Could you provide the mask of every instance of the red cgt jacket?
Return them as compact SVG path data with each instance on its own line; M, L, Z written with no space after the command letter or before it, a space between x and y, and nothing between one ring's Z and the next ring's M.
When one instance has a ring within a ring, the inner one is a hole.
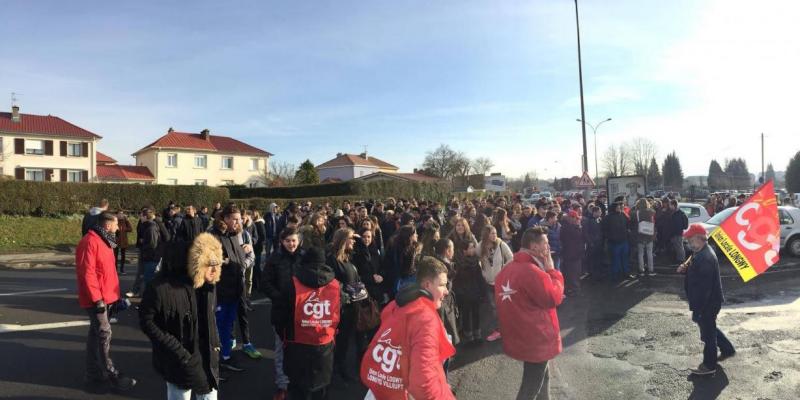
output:
M115 303L120 297L119 279L116 270L116 262L113 250L96 232L90 230L80 241L76 250L76 269L78 288L78 299L81 308L89 308L94 306L95 302L102 300L107 304Z
M556 308L563 300L564 282L562 274L556 270L545 272L538 266L536 260L529 253L517 252L512 260L498 275L495 281L495 298L504 351L508 356L517 360L533 363L541 363L552 359L562 351L559 323Z

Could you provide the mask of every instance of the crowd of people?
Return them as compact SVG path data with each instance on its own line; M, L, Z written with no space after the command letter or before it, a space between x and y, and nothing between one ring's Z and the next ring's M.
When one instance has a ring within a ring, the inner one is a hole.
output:
M264 211L217 204L210 211L204 206L172 204L160 211L152 207L142 207L134 230L124 212L111 213L105 200L88 212L83 225L85 232L77 257L82 306L91 317L87 364L87 382L109 382L118 390L127 390L137 383L117 370L110 358L110 306L121 303L118 275L125 274L127 234L134 234L139 255L135 282L126 297L141 297L139 309L141 330L153 341L153 366L165 380L169 399L197 398L214 399L221 382L242 369L231 356L237 345L236 324L243 353L252 358L261 358L248 331L252 296L259 291L271 300L271 323L274 329L274 344L276 399L323 399L335 373L345 382L362 381L376 399L391 398L401 392L419 400L455 398L445 376L456 346L502 340L507 355L526 363L521 398L547 398L547 361L562 351L555 307L566 297L579 295L583 280L638 278L629 266L632 248L636 249L639 275L654 275L654 252L666 253L678 264L686 262L683 234L689 223L674 199L640 198L632 209L620 198L608 202L603 193L595 197L575 196L526 204L518 197L498 196L471 200L454 198L447 203L389 198L384 201L344 202L337 207L330 203L291 202L283 209L273 203ZM103 267L105 283L84 277ZM482 332L482 321L497 321L491 332ZM530 332L539 332L543 340L529 341ZM362 363L349 366L352 353Z

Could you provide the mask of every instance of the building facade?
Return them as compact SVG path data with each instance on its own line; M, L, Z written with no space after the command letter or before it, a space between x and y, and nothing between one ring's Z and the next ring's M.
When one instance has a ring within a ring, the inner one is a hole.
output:
M96 149L100 136L57 117L27 114L20 114L18 106L12 106L12 113L0 113L0 175L12 176L19 180L75 182L96 182Z
M321 182L326 180L333 181L337 180L341 181L345 181L362 177L381 172L390 173L394 173L398 171L398 167L369 155L365 152L358 155L350 154L338 153L335 158L325 162L316 167Z
M176 132L170 128L167 134L133 154L137 166L146 167L152 172L156 184L181 185L208 185L212 186L233 185L244 185L250 187L264 186L264 178L268 173L270 153L229 137L213 135L206 129L199 133Z

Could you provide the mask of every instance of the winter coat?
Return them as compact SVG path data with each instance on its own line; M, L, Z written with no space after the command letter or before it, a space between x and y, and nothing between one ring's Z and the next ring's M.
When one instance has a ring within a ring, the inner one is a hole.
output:
M684 287L689 304L690 310L700 315L716 315L719 311L724 300L722 289L718 260L716 255L708 244L702 249L695 253L692 257L687 270L684 282Z
M672 212L669 217L668 222L668 238L679 236L683 234L684 230L688 228L688 218L686 214L679 209Z
M562 259L569 260L579 261L585 256L585 244L583 234L581 227L575 224L567 222L562 227L560 231L561 251L561 255Z
M495 278L504 266L513 259L513 253L507 244L503 241L498 239L497 243L488 255L481 254L482 245L479 243L476 249L476 255L479 257L482 274L487 284L494 285L495 281Z
M116 241L118 248L123 249L128 249L128 233L132 232L132 226L127 218L123 218L118 220L118 224L119 228L116 234Z
M481 301L484 299L486 282L483 277L478 255L468 256L465 253L470 244L474 245L477 252L477 243L474 236L470 235L469 238L460 238L456 235L451 235L451 240L453 240L455 253L454 258L454 265L455 275L453 279L453 290L460 303L472 300Z
M316 391L329 385L332 379L334 342L323 345L308 345L293 342L294 338L293 328L286 335L284 355L284 371L292 383L311 391ZM331 267L324 264L306 264L300 263L296 269L294 276L304 285L310 288L319 288L326 285L336 278ZM294 323L294 306L295 290L292 284L291 295L292 301L289 313L292 317L292 323L288 324L291 328Z
M556 308L563 301L564 281L562 274L556 269L544 273L533 256L525 252L519 252L514 255L514 260L498 274L495 289L495 298L497 314L504 352L513 359L531 363L541 363L552 359L562 351L559 323Z
M610 213L604 218L602 223L603 227L603 236L609 241L618 243L628 241L628 218L621 212L616 211Z
M376 283L373 275L381 275L381 259L379 251L374 242L370 246L366 246L361 239L356 239L355 251L352 258L352 262L356 267L361 280L365 285L370 296L377 301L382 301L383 297L383 291L380 284Z
M555 221L554 225L548 225L543 222L543 219L541 223L540 221L540 226L545 226L548 230L547 237L548 235L548 242L550 246L551 252L555 254L560 255L562 251L561 244L560 232L562 228L561 223Z
M271 312L271 321L277 333L283 338L291 327L293 318L294 290L292 276L300 261L302 251L298 249L294 254L289 254L283 246L280 246L278 250L269 257L266 262L259 287L264 294L269 297L272 303Z
M218 302L225 304L238 301L242 296L244 289L244 271L246 267L246 255L243 250L237 232L227 232L224 222L217 222L211 233L221 242L223 251L223 260L227 259L227 264L223 261L220 281L216 286Z
M88 233L90 229L97 225L99 218L99 216L104 210L98 207L92 207L84 216L82 222L81 234L84 236Z
M176 231L176 240L187 242L191 244L199 234L205 232L205 230L202 219L197 216L191 217L187 215L184 219L183 217L181 224Z
M449 294L442 299L442 305L439 311L440 318L441 318L447 332L451 336L452 344L457 346L460 342L460 337L458 333L458 326L457 322L458 318L458 311L456 303L455 293L453 291L453 281L455 274L455 266L451 261L437 256L436 258L444 264L448 270L448 282L447 286Z
M218 353L220 347L215 318L215 297L213 284L206 283L204 276L211 260L221 264L222 256L221 244L210 234L199 236L189 252L190 243L184 242L175 243L163 262L161 272L147 287L139 307L140 327L152 342L152 359L154 368L166 381L185 389L190 389L197 393L207 393L219 387Z
M655 214L654 210L650 209L643 210L631 210L631 231L636 239L637 243L648 243L653 241L655 237L655 229L653 235L649 235L643 234L639 232L639 222L650 222L655 223Z
M161 254L159 251L162 236L160 232L158 224L154 221L143 221L140 226L140 234L138 246L139 248L140 260L144 262L158 262L161 258Z
M79 307L86 308L94 307L96 302L102 300L108 305L118 301L120 294L119 282L116 267L116 259L112 247L97 233L92 229L82 238L77 247L75 256Z
M272 212L268 212L264 218L265 224L266 238L271 241L275 241L279 238L280 232L278 229L279 217Z
M597 247L602 246L603 238L603 233L602 229L601 220L591 217L583 218L583 222L582 226L584 235L584 240L588 247Z
M326 259L326 264L332 267L336 278L340 283L343 289L349 285L352 285L361 282L358 270L352 261L340 262L342 261L337 260L334 254L329 254ZM347 300L343 305L349 303Z
M303 225L299 230L302 240L302 245L303 249L307 249L310 247L316 247L324 251L326 248L326 241L325 234L320 232L314 227L310 225Z
M265 247L267 239L265 223L264 219L260 218L254 222L257 234L257 239L254 246L254 249L257 254L261 254Z

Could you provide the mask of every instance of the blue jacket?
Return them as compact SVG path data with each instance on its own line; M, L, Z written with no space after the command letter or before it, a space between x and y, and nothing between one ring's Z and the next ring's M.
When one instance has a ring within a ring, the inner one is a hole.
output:
M711 247L707 245L693 255L687 270L684 286L689 304L690 310L701 315L712 314L716 315L719 311L724 298L722 290L718 259Z
M549 226L544 223L543 219L539 224L540 226L544 226L548 228L548 234L547 234L550 247L552 252L557 254L561 254L561 241L560 236L561 228L561 224L557 221L554 226Z

